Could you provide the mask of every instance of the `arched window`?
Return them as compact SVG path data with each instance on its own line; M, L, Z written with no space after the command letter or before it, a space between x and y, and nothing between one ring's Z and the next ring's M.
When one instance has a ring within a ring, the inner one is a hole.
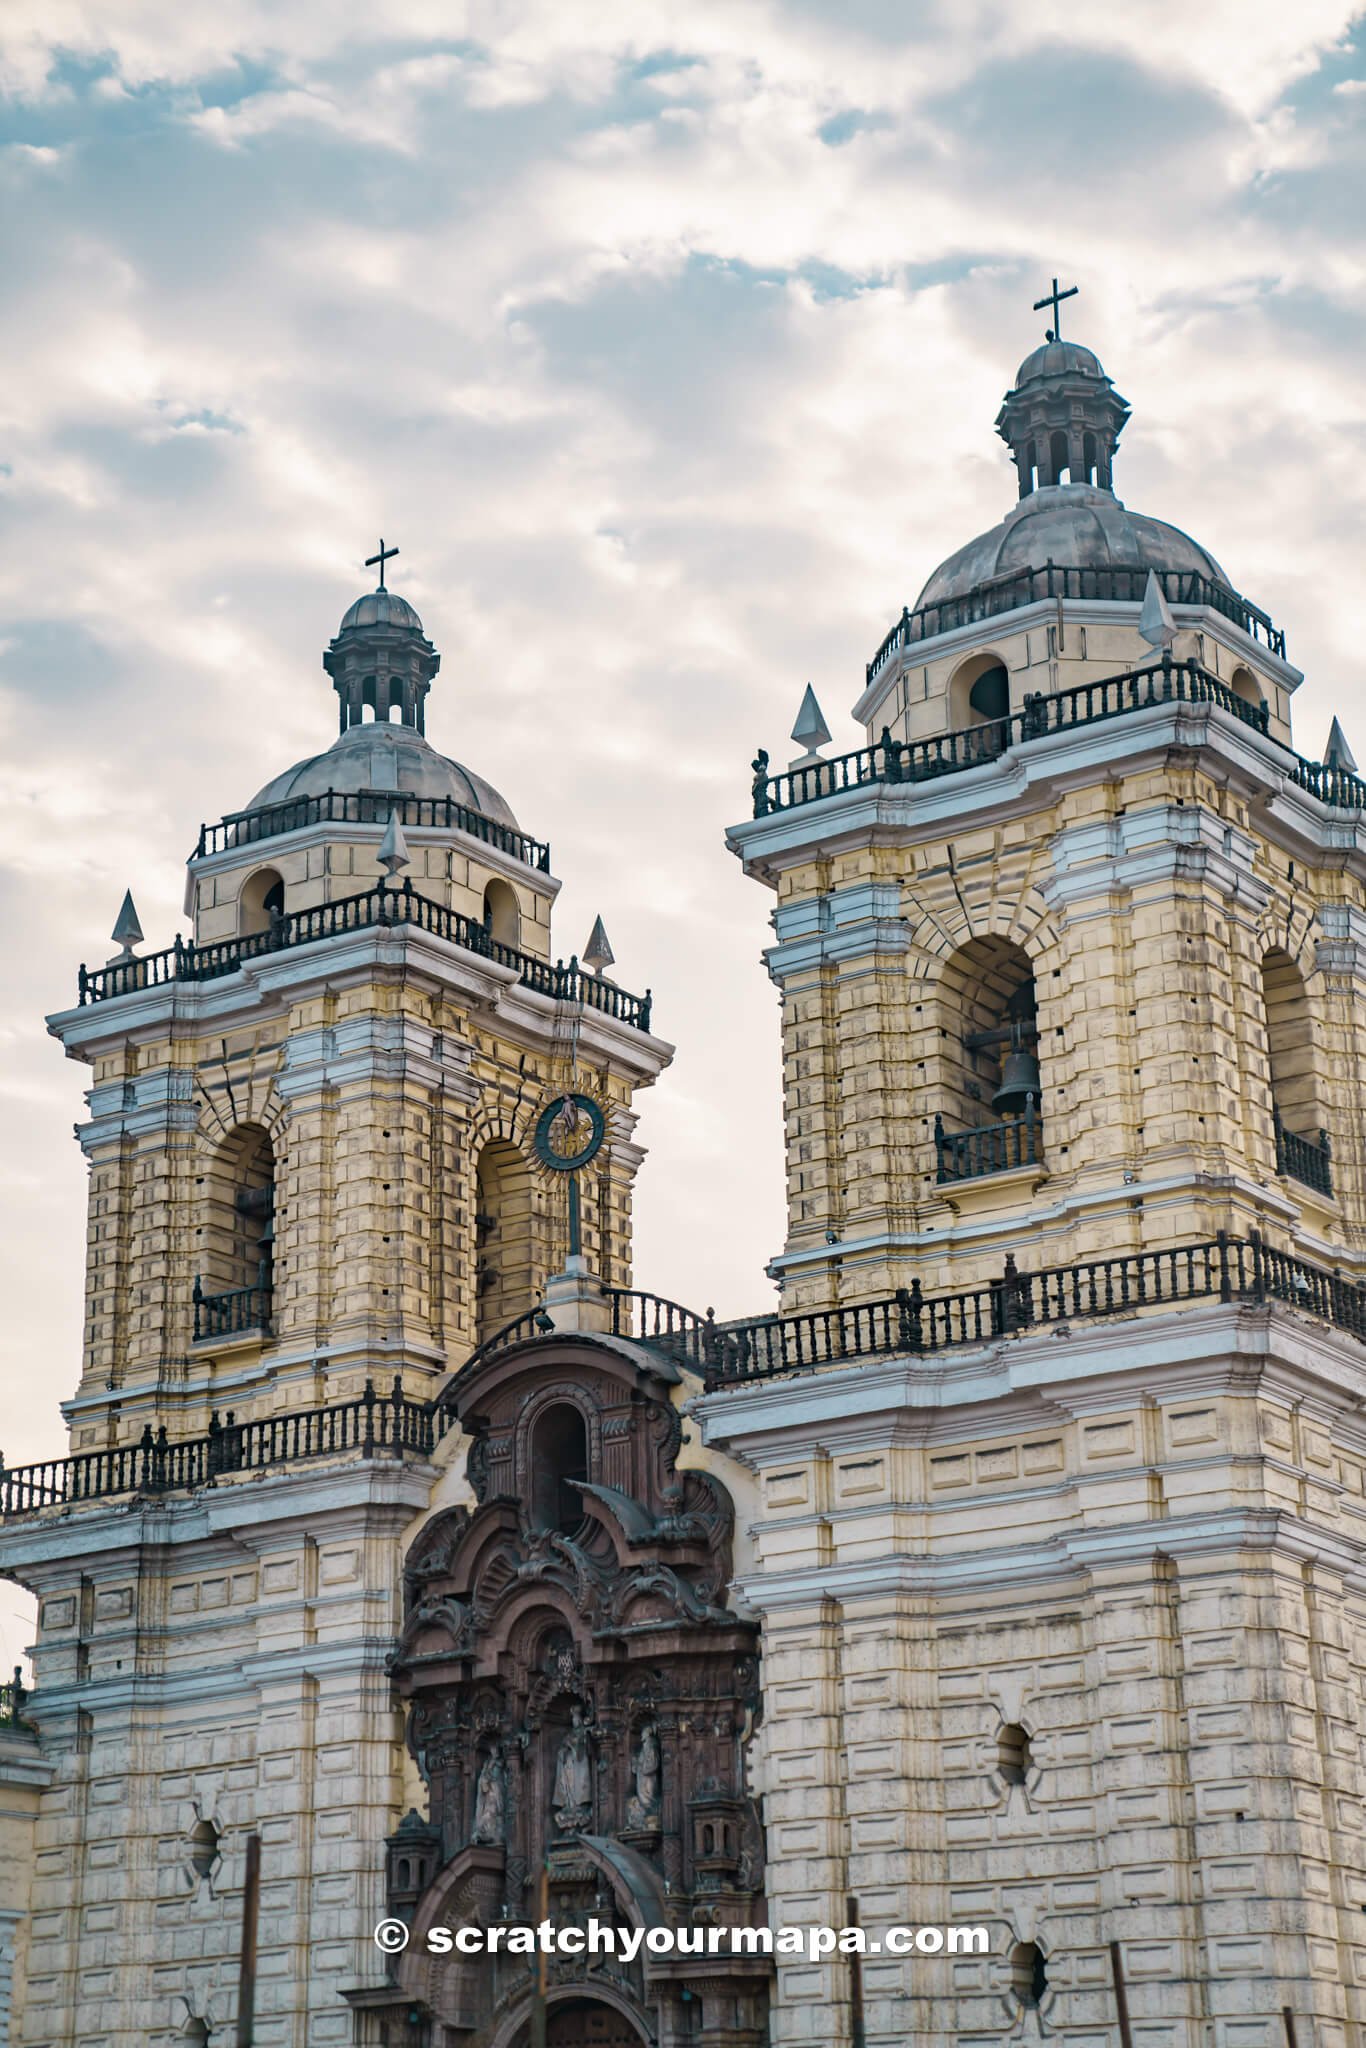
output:
M1024 1785L1032 1762L1030 1739L1022 1724L1004 1724L998 1732L998 1773L1007 1784Z
M1040 1163L1042 1156L1042 1097L1036 991L1031 961L1021 948L999 937L971 940L944 963L937 1007L940 1021L938 1071L940 1106L935 1122L937 1179L942 1183Z
M270 929L272 918L284 915L284 881L276 870L267 868L255 872L244 882L239 897L239 933L244 936L265 932Z
M1060 429L1052 432L1049 443L1050 457L1050 481L1055 484L1060 484L1069 466L1069 453L1067 433Z
M495 1140L481 1151L476 1170L475 1259L476 1339L479 1343L535 1306L533 1283L534 1222L531 1178L525 1158L512 1143Z
M237 1127L216 1150L205 1177L205 1219L198 1242L196 1335L221 1336L262 1326L267 1323L274 1280L275 1157L268 1133L259 1125L247 1124Z
M490 938L499 944L516 947L520 940L520 913L515 893L509 884L499 879L493 879L486 886L483 895L483 925Z
M377 678L372 675L364 678L361 688L361 701L362 705L361 722L374 722L377 716Z
M1331 1146L1325 1127L1316 1067L1312 1014L1302 975L1290 956L1276 947L1262 958L1261 974L1278 1170L1327 1195L1332 1193Z
M585 1519L581 1494L574 1482L585 1482L589 1476L588 1433L584 1417L577 1407L567 1402L550 1406L536 1419L531 1436L530 1492L533 1523L540 1529L554 1529L571 1536L580 1529Z

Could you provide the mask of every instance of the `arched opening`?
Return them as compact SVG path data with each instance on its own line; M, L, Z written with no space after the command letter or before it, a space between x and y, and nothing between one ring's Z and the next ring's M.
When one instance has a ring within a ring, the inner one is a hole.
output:
M588 1431L581 1411L571 1403L556 1403L537 1418L530 1438L530 1492L533 1523L539 1529L553 1529L572 1537L585 1521L582 1498L574 1482L586 1482L589 1476Z
M1027 2009L1038 2009L1049 1987L1044 1951L1035 1942L1022 1942L1015 1945L1011 1954L1011 1991L1020 2006Z
M1094 432L1088 431L1083 434L1083 482L1095 483L1097 455L1097 442Z
M238 1126L215 1151L204 1179L207 1198L195 1287L195 1337L221 1337L268 1326L275 1280L274 1233L276 1169L273 1147L268 1133L259 1125Z
M492 879L486 886L483 893L482 921L486 933L497 944L516 947L520 944L520 915L517 897L509 884L499 879Z
M282 876L271 867L257 871L245 880L239 895L238 927L240 935L247 936L268 931L274 919L284 914L285 886Z
M1022 948L998 937L971 940L944 963L939 993L938 1077L942 1107L935 1117L936 1177L941 1184L1041 1162L1043 1111L1036 990L1032 964Z
M364 678L361 687L361 722L375 722L377 715L377 678L373 675Z
M998 1771L1003 1780L1009 1785L1024 1785L1032 1762L1030 1739L1022 1724L1003 1724L998 1734Z
M612 2006L600 2000L574 1998L552 2005L547 2015L546 2032L546 2048L642 2048L644 2037L625 2015ZM524 2034L518 2048L524 2048L530 2037Z
M1312 1013L1303 978L1295 962L1281 949L1273 948L1262 958L1261 974L1277 1163L1277 1170L1326 1195L1332 1194L1331 1143L1324 1122L1317 1079Z
M213 1869L219 1855L220 1831L211 1819L200 1818L190 1835L190 1858L193 1869L200 1878L207 1877Z
M182 2038L188 2043L208 2044L211 2040L211 2034L207 2021L199 2016L192 2015L187 2020L182 2032Z
M1010 739L1010 687L1008 670L995 650L986 650L967 659L954 674L949 687L949 729L962 736L960 744L969 759L993 759L1005 749Z
M1068 437L1064 430L1058 429L1051 433L1049 442L1050 482L1060 484L1069 468L1069 456Z
M511 1142L494 1141L482 1149L476 1167L475 1257L476 1339L479 1343L535 1306L533 1283L533 1210L531 1177L524 1157Z
M1229 688L1236 697L1258 714L1259 719L1268 709L1264 690L1253 672L1245 666L1238 666L1229 679Z

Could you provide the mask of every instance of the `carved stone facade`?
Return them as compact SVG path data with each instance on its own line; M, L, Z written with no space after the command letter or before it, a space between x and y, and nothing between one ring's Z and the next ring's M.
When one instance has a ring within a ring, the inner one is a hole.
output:
M532 1983L523 1957L467 1958L425 1952L430 1927L539 1921L706 1930L763 1924L761 1827L745 1781L745 1749L760 1714L757 1626L728 1605L733 1507L713 1474L677 1468L682 1426L672 1398L682 1377L664 1356L618 1339L583 1335L519 1345L459 1376L450 1393L468 1438L477 1505L440 1511L411 1545L405 1566L405 1622L392 1669L408 1711L408 1742L428 1789L428 1819L412 1813L389 1841L390 1907L411 1922L413 1941L395 1971L393 2041L407 2040L413 2005L431 2022L433 2048L513 2048L526 2040ZM565 2045L620 2041L755 2048L765 2039L766 1960L646 1955L634 1960L552 1958L548 1994L551 2040Z

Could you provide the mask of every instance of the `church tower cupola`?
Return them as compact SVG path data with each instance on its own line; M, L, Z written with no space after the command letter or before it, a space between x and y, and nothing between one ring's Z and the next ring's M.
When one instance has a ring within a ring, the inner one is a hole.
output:
M1094 352L1078 343L1061 339L1058 301L1070 293L1058 293L1055 279L1053 295L1037 304L1053 306L1055 323L1044 342L1022 362L1011 390L1007 393L996 422L997 431L1010 447L1018 474L1020 499L1029 496L1034 489L1063 483L1090 484L1111 492L1114 451L1130 412L1126 401L1118 394Z
M386 549L382 540L379 555L368 559L366 567L378 563L380 574L378 588L351 604L323 658L323 667L332 679L340 701L340 733L368 720L400 724L425 734L425 697L440 666L440 656L426 637L421 618L409 602L386 589L385 564L399 549Z

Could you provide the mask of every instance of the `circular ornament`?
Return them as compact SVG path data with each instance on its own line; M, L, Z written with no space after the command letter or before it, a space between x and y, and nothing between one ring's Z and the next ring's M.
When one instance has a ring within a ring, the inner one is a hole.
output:
M595 1158L606 1138L606 1122L602 1109L592 1098L582 1094L565 1094L548 1104L537 1121L534 1136L535 1152L542 1163L553 1170L571 1172L581 1169Z

